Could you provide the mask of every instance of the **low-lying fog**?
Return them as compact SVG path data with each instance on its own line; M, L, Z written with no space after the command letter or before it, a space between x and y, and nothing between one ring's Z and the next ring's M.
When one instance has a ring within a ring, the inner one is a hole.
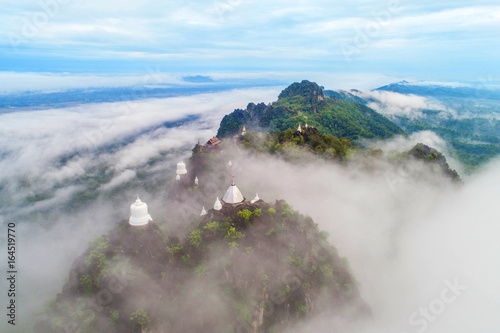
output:
M366 160L354 158L347 167L318 162L293 165L269 156L252 157L244 155L233 162L239 188L249 200L257 193L265 202L283 198L303 214L311 216L321 229L327 230L340 254L348 258L353 272L360 284L362 296L372 308L373 319L363 323L336 322L345 332L497 332L500 309L500 288L497 281L500 273L498 262L500 225L500 160L496 160L465 180L464 186L452 185L442 178L431 174L419 162L395 167L381 159ZM65 109L0 114L0 187L1 191L0 220L4 231L8 222L16 222L19 268L18 331L27 331L44 303L60 292L73 260L84 251L89 241L107 231L120 219L127 218L129 207L138 191L147 203L152 216L162 208L162 191L153 191L136 179L138 170L164 175L159 180L173 179L178 159L187 159L197 141L203 142L215 135L222 116L237 108L245 108L248 102L272 102L280 92L280 88L239 90L230 92L127 103L97 104ZM96 199L75 210L63 209L68 199L87 185L78 180L97 167L112 168L108 182L95 188ZM397 138L379 145L386 151L401 151L421 141L446 152L445 143L433 133L425 132L406 138ZM330 332L332 323L312 318L303 332ZM130 200L116 204L105 199L120 185ZM179 127L167 128L160 125L190 116L199 115ZM162 153L164 157L158 164L147 163ZM46 200L29 200L37 195L48 195ZM224 193L224 187L212 198ZM3 230L1 241L6 242ZM7 326L4 319L0 327Z

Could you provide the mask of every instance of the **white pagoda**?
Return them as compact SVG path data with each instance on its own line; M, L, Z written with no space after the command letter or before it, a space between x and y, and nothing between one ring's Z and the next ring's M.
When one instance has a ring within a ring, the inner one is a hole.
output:
M131 215L129 219L129 224L133 226L140 226L147 225L152 219L150 215L148 213L148 208L146 203L141 201L138 195L137 194L137 198L135 202L131 205L130 209Z
M180 161L177 165L177 167L176 174L178 175L182 175L187 173L186 166L184 162Z
M214 210L218 210L217 211L222 209L222 205L219 199L219 198L218 196L214 205Z
M233 177L232 183L229 187L224 196L222 200L225 204L237 204L243 202L245 199L236 185L234 181L234 175Z

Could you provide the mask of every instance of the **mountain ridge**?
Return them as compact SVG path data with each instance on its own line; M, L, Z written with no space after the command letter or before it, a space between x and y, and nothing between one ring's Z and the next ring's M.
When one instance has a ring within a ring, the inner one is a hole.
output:
M277 100L269 105L249 103L245 110L237 109L222 119L217 136L222 138L238 134L244 126L256 130L267 129L271 131L283 131L289 128L297 128L298 124L308 124L317 128L323 133L332 135L338 138L347 138L352 141L362 138L375 138L384 139L399 134L405 134L401 128L382 115L364 105L354 102L347 102L324 95L322 88L315 83L304 80L300 83L295 82L281 92Z
M305 217L292 210L286 202L279 200L272 205L260 200L254 203L246 202L236 206L226 205L219 211L212 209L189 225L189 233L181 240L176 237L168 237L154 221L142 227L132 227L125 219L113 230L92 242L87 250L73 263L69 279L56 299L47 306L47 319L36 324L35 333L61 332L69 326L84 331L113 332L147 332L182 331L186 332L247 330L254 332L266 332L272 329L280 331L298 324L304 319L314 315L338 314L349 308L352 316L363 318L370 315L370 310L359 295L359 289L345 259L341 258L311 218Z

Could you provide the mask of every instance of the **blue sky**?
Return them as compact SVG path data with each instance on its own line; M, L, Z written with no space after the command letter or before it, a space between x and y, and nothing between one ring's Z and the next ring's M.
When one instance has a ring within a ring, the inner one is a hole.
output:
M381 82L405 78L448 81L478 81L489 75L499 82L500 30L500 4L496 1L411 1L407 0L369 1L364 0L348 1L217 0L213 1L115 0L2 0L0 15L0 72L32 72L110 75L147 72L147 68L160 68L161 72L231 75L274 75L295 79L333 76L379 78Z

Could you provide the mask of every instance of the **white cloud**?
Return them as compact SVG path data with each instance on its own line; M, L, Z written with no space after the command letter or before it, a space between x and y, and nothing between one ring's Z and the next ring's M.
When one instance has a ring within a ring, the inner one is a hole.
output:
M122 172L116 176L108 183L101 187L102 190L107 190L126 183L136 177L136 171L128 169L127 169Z
M470 31L471 28L485 27L492 28L500 24L500 6L468 6L466 7L449 9L431 13L401 17L396 18L393 25L394 31L401 31L400 29L406 30L410 28L431 32L446 31Z
M395 137L389 140L381 141L383 140L371 141L365 140L364 143L369 149L382 149L384 153L390 155L395 153L399 153L407 151L414 147L418 143L422 143L428 146L436 149L444 155L451 169L455 169L460 175L464 175L464 170L460 162L453 157L450 152L451 148L445 140L435 133L431 131L419 131L421 132L416 132L406 137L401 135Z
M0 70L0 94L18 93L22 92L31 91L54 92L72 89L99 88L116 87L143 86L146 84L185 84L179 75L175 75L166 73L159 72L157 68L150 68L146 67L143 74L100 75L90 74L76 74L64 73L62 74L56 73L2 72Z
M361 295L371 306L373 319L343 322L342 317L328 318L323 322L313 319L302 332L330 332L334 329L349 332L417 332L418 326L409 322L409 317L440 296L448 281L454 283L455 279L468 288L451 304L447 305L446 311L430 322L427 332L471 332L477 324L485 333L496 329L496 313L500 308L496 300L500 295L495 279L500 273L498 268L491 265L500 248L494 237L500 230L497 222L500 208L494 203L500 192L499 160L494 161L482 172L467 180L464 186L452 186L442 178L433 176L419 163L405 165L403 172L383 161L354 162L346 168L319 163L304 165L293 165L265 158L248 161L237 161L246 176L237 183L244 195L258 191L261 198L267 201L282 197L303 213L310 215L323 229L329 231L340 254L347 257L360 286Z
M411 134L409 137L397 136L391 140L383 141L377 141L372 144L372 148L380 147L383 150L389 153L391 152L395 152L399 153L410 149L418 143L422 143L437 149L442 152L446 155L449 151L449 147L445 140L440 137L432 131L422 131Z
M434 81L417 80L415 81L409 81L408 83L409 85L426 86L440 86L452 88L467 87L473 87L473 85L467 83L461 82L454 82Z
M280 88L236 90L220 93L161 99L153 99L129 102L90 104L70 108L16 112L0 114L0 167L3 171L0 175L0 185L5 186L3 195L11 197L13 206L0 208L0 213L9 212L18 205L23 205L27 196L53 191L53 186L70 186L74 180L100 165L106 165L117 174L108 188L116 186L131 178L131 172L144 165L152 158L163 152L174 150L190 149L199 139L206 140L215 135L222 116L238 108L243 108L247 105L241 101L270 102L279 94ZM164 123L183 119L186 115L198 115L199 119L177 128L165 129L161 127ZM27 183L24 188L19 187L19 180ZM109 145L114 145L114 149L109 149ZM60 161L68 159L68 163Z
M205 3L199 2L186 2L128 1L115 7L107 3L93 3L69 2L34 36L24 40L23 45L31 47L30 52L39 49L44 55L108 59L118 56L127 59L153 59L167 61L176 55L189 56L183 60L207 59L208 55L214 55L220 62L225 61L224 53L229 53L243 67L242 61L248 64L247 56L258 60L261 67L269 60L290 59L308 60L311 55L327 63L344 58L338 52L339 43L353 40L359 32L376 23L376 16L380 11L390 12L390 18L381 24L381 31L372 38L370 48L385 50L389 47L398 53L416 49L443 48L445 52L456 51L465 40L486 45L491 41L500 21L500 7L483 1L471 4L446 2L438 6L431 6L427 3L421 4L404 3L399 10L390 11L388 3L374 4L368 1L332 4L325 1L292 3L281 1L272 2L228 0ZM0 30L23 37L23 19L29 19L35 13L44 12L34 0L21 5L8 2L6 7L11 9L0 15ZM227 45L223 51L219 49L221 43ZM229 46L242 43L244 48ZM474 39L470 37L470 31L474 31ZM21 47L21 53L29 51ZM289 52L301 48L301 52ZM289 70L297 66L289 65Z
M438 32L449 31L468 31L472 28L476 28L485 27L493 29L500 23L500 6L471 6L459 8L452 8L439 11L415 14L406 10L404 6L396 6L399 7L392 10L384 8L378 11L374 11L365 16L341 17L317 23L308 24L309 33L331 33L341 31L354 31L363 29L376 23L384 35L399 36L403 36L407 34L420 34L423 32L428 32L434 34ZM378 14L382 12L386 14L382 16ZM379 18L380 23L376 22Z
M356 95L369 101L368 106L381 113L387 115L395 115L404 116L412 118L422 116L422 111L427 110L446 111L454 114L455 112L448 108L438 101L429 97L418 96L411 94L401 94L396 92L375 90L368 92L351 91L351 93Z

